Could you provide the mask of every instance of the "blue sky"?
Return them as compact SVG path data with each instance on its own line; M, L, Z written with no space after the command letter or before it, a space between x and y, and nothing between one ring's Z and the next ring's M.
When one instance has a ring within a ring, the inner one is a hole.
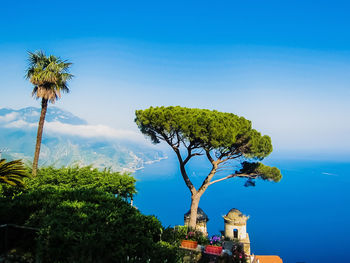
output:
M31 86L24 78L27 52L41 49L50 54L57 55L74 63L71 71L76 77L71 83L71 93L55 104L85 119L90 123L107 125L117 129L137 129L133 122L134 110L151 106L174 105L214 109L235 113L252 120L254 127L263 133L271 136L277 152L297 152L301 150L311 155L316 153L338 156L349 156L350 142L349 102L350 96L350 53L349 14L350 4L344 1L132 1L3 1L1 6L0 29L0 84L1 90L0 107L20 108L27 106L39 106L39 102L31 98Z

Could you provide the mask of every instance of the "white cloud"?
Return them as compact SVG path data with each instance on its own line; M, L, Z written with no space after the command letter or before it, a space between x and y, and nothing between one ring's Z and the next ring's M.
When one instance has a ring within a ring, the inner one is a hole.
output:
M19 120L15 120L17 121L10 122L3 126L6 128L20 128L18 129L25 128L32 128L38 125L34 123L29 123L21 119Z
M78 136L88 138L96 138L119 139L123 139L137 141L145 143L146 141L142 134L129 130L122 130L114 129L110 127L103 125L75 125L67 124L55 121L56 122L45 122L44 127L45 132L52 134L61 134L74 136ZM16 128L21 129L36 128L38 124L34 123L29 123L23 120L17 120L4 125L5 128Z
M32 111L32 112L26 114L29 116L35 116L33 117L38 116L40 115L40 113L36 111Z
M18 114L17 112L12 112L10 113L9 113L3 116L0 116L0 122L9 122L17 118Z
M91 138L92 137L100 137L120 139L140 140L144 140L142 135L133 131L127 130L119 130L103 125L76 125L66 124L59 122L45 122L45 128L47 132L51 132L65 134Z

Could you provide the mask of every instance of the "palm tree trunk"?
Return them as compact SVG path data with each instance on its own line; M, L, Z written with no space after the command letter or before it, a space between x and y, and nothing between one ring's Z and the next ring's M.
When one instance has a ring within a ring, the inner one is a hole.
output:
M34 157L32 173L33 177L35 177L37 173L38 163L41 145L43 129L45 118L47 110L48 100L44 98L42 98L42 105L40 118L38 127L36 144Z

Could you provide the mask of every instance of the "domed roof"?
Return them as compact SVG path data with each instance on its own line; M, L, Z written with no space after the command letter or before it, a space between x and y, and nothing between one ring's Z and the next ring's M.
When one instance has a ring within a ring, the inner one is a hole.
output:
M242 217L243 216L242 212L235 208L231 209L227 214L226 217L232 219L239 217Z
M197 222L203 221L207 221L205 222L209 221L209 218L208 217L200 207L198 207L197 214ZM185 221L187 219L189 219L190 215L190 211L191 213L190 209L184 216Z
M229 222L233 224L245 224L246 222L249 218L249 216L245 216L242 212L237 209L233 208L226 214L228 215L223 216L225 220L225 222Z

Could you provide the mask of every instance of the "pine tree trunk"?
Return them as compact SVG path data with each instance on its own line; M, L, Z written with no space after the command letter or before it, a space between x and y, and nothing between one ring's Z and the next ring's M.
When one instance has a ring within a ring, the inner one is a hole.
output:
M196 226L197 218L197 214L200 198L200 196L196 195L195 195L191 197L191 203L190 216L189 225L188 225L190 229L195 230Z
M37 137L35 151L33 165L32 173L33 177L35 177L37 173L38 163L41 145L43 129L45 118L47 110L48 100L43 98L42 99L42 105L40 118L38 126Z

